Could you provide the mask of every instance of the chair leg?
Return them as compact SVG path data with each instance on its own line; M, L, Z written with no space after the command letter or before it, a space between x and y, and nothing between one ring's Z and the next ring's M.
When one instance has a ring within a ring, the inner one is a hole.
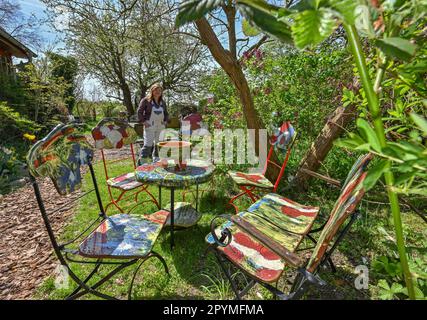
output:
M243 191L229 200L228 204L234 207L236 214L239 212L239 209L234 203L238 198L244 195L248 196L252 201L253 203L256 202L258 197L252 192L255 188L256 187L249 189L243 186L238 187Z
M160 205L153 195L148 191L148 188L144 189L144 191L148 194L151 199L152 202L157 206L159 210L161 209Z
M209 252L215 250L215 246L211 245L208 245L208 246L205 250L203 254L201 255L201 259L199 260L200 266L201 267L197 270L200 272L205 269L206 261L207 256Z
M251 192L255 190L255 188L247 189L246 187L242 186L241 189L244 190L247 195L251 198L252 202L256 202L258 197L254 194Z
M225 261L221 259L220 253L219 253L216 251L215 250L215 254L219 263L221 268L225 274L231 285L233 291L235 295L237 300L241 300L242 298L238 289L229 272L224 264Z
M74 300L86 294L90 293L102 298L107 299L117 300L117 298L107 295L96 290L97 288L107 281L116 274L123 269L137 262L137 260L131 260L131 261L124 263L120 264L119 266L114 269L103 278L91 286L86 285L86 283L83 283L75 274L73 278L77 283L81 285L84 290L73 295L68 296L66 299L69 300ZM75 276L76 279L74 279Z
M117 199L115 199L112 193L111 188L109 185L107 185L109 194L110 196L111 201L107 205L105 208L105 212L107 212L108 207L112 205L113 205L122 213L124 213L123 209L118 205L118 203L121 199L125 193L123 190Z
M86 284L89 281L98 270L101 264L99 259L96 265L92 271L89 274L82 282ZM76 294L83 288L82 285L78 285L78 286L72 293L67 296L70 297Z
M242 297L248 293L250 289L254 287L256 283L256 281L252 279L251 279L244 289L242 289L239 293Z
M170 275L168 267L165 260L164 259L161 255L153 251L151 253L153 257L156 257L162 264L164 268L167 275Z
M165 269L166 274L169 276L169 270L165 261L162 256L152 251L149 256L145 257L137 267L134 272L131 282L128 292L128 300L131 300L132 298L132 292L134 281L139 270L143 263L145 262L152 257L154 257L160 260L160 261L163 265Z
M332 272L335 273L337 272L337 270L330 256L328 259L328 263L330 267Z

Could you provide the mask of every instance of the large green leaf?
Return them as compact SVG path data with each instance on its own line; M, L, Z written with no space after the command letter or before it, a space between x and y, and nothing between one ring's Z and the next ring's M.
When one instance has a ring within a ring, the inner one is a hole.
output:
M369 7L366 5L358 5L355 10L355 25L358 31L362 36L366 36L372 39L374 39L376 35L372 24L373 24L371 20L371 15Z
M179 7L179 11L177 16L175 22L176 27L179 27L189 22L202 18L204 15L218 7L225 2L222 0L186 0L181 3Z
M361 118L360 117L357 121L357 126L361 135L370 145L372 149L378 152L381 152L381 146L379 141L373 129L367 121Z
M332 32L336 26L336 22L334 18L334 14L332 10L324 8L320 8L319 10L308 10L296 13L294 17L295 21L292 27L292 33L296 47L301 49L311 45L316 45L328 37Z
M415 44L413 44L408 40L402 38L396 37L390 37L388 38L380 39L375 42L376 46L380 48L386 55L403 60L407 61L414 56L417 48Z
M356 15L355 14L355 10L358 4L358 1L352 0L330 0L329 2L332 8L334 8L342 17L345 22L350 25L354 24L355 22Z
M255 27L251 25L248 21L249 20L243 19L242 22L242 30L245 35L249 37L253 37L259 35L260 31Z
M364 145L366 145L366 142L358 135L353 133L349 133L349 137L348 138L344 138L338 139L334 141L334 145L335 145L342 148L346 148L354 150Z
M382 160L369 170L367 175L363 183L364 187L366 191L370 190L376 184L378 180L383 174L385 172L388 170L390 162L389 160Z
M278 14L280 7L275 6L269 4L262 0L239 0L237 4L239 10L246 19L250 21L262 30L274 36L283 42L288 43L293 43L290 27L285 23L278 20Z
M411 113L410 116L411 118L418 127L424 134L426 137L427 135L427 120L419 115L414 113Z

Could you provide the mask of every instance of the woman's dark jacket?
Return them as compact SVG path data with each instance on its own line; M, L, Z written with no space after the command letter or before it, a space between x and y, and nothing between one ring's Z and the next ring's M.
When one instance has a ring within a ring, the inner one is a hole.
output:
M143 98L140 102L137 111L138 117L138 121L140 122L144 122L149 120L151 116L152 108L152 104L147 98ZM163 108L164 116L164 122L167 123L169 118L166 105L164 101L162 100L160 104Z

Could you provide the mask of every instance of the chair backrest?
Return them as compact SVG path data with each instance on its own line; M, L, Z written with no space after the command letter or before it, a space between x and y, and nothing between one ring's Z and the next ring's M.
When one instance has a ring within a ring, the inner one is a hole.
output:
M44 138L33 145L27 155L27 162L29 171L33 177L50 177L59 194L65 195L74 191L80 188L82 179L80 169L81 165L87 165L93 157L93 149L86 139L84 135L80 134L76 124L59 124Z
M287 164L292 148L292 147L297 135L290 121L285 121L279 128L275 128L271 134L269 141L270 144L270 148L267 156L267 160L264 169L264 175L266 172L269 164L281 169L274 183L273 193L277 190ZM282 153L285 153L285 157L281 166L270 159L273 154L274 148L275 149Z
M126 145L134 144L138 138L138 136L134 128L130 126L127 121L116 118L103 118L92 130L92 136L95 142L95 149L119 149Z
M282 124L279 128L275 128L271 135L270 140L270 145L276 148L276 150L286 153L293 142L296 136L296 133L290 121L286 121L282 123Z
M329 244L337 233L339 229L345 221L356 209L365 192L363 186L363 182L367 173L366 168L372 158L372 154L367 154L358 158L349 173L342 188L340 195L333 208L326 224L320 235L311 257L307 265L307 270L313 273L322 261L322 259L328 248Z
M201 115L197 113L190 113L190 114L184 117L181 122L181 133L184 135L190 135L195 131L200 129L203 128L203 123Z
M100 149L104 166L104 170L107 181L109 177L106 158L104 153L104 149L120 149L129 144L131 151L131 156L134 168L136 168L136 157L133 144L137 141L138 135L136 131L127 121L116 118L103 118L92 130L92 135L96 149ZM108 160L108 163L122 161L123 159Z
M74 123L68 124L59 124L44 138L35 143L30 149L27 155L27 164L38 205L50 239L57 256L63 265L67 264L65 259L60 250L61 247L57 241L49 219L52 214L68 206L73 202L79 199L90 192L95 191L100 211L96 221L101 217L105 219L105 214L96 181L93 168L91 164L94 155L93 148L88 142L83 134L79 132L78 124ZM75 198L63 205L47 213L44 204L36 177L50 177L58 193L62 195L67 195L81 188L82 177L80 170L82 165L89 165L91 175L94 188Z

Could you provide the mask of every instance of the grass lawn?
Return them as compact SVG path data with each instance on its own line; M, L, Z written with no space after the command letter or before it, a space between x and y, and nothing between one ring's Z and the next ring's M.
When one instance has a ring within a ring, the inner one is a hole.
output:
M203 238L208 234L211 219L216 215L232 211L225 205L232 194L237 191L222 169L217 171L211 192L205 192L201 197L198 210L203 213L203 217L196 227L175 233L175 248L171 250L169 232L162 231L153 249L165 258L170 271L170 278L165 274L162 266L157 259L150 259L144 264L137 276L134 288L134 296L138 299L230 299L234 297L229 284L221 271L212 254L208 255L205 262L202 258L207 246ZM357 221L333 258L339 270L335 275L329 269L321 270L320 274L329 284L324 292L313 291L308 293L308 298L378 299L377 276L374 272L370 274L370 286L368 290L357 290L354 286L354 267L361 264L369 265L372 259L389 252L393 244L393 229L387 205L364 201L361 205L362 217ZM290 191L279 192L290 198L303 203L320 205L324 209L320 217L325 219L338 194L337 190L320 183L313 182L309 192L303 194ZM60 236L62 240L73 239L98 213L95 196L93 192L80 201L74 216ZM426 248L426 230L418 217L407 212L403 216L405 224L411 227L406 229L407 242L415 256L425 257L420 248ZM101 291L119 298L126 298L129 283L137 264L121 272L101 287ZM73 290L75 284L70 281L70 289L56 289L52 275L37 290L34 298L49 299L61 299ZM97 162L95 169L104 205L109 202L102 162ZM254 286L247 297L251 299L271 299L272 295L262 287ZM158 210L153 203L148 202L132 210L133 214L147 214ZM131 163L114 163L112 173L117 175L131 169ZM92 267L73 263L71 267L82 279ZM286 285L286 279L294 273L287 270L279 284L279 289ZM162 198L163 206L168 203L169 191L163 188ZM90 174L86 174L83 189L91 188ZM153 186L149 189L157 199L158 193L158 186ZM110 267L102 266L98 272L104 276ZM181 191L176 191L176 201L181 201ZM114 214L115 207L110 207L107 214ZM93 296L87 295L85 299L98 299ZM202 190L213 182L201 186ZM130 207L135 204L131 202L124 207ZM249 206L247 201L241 208ZM96 275L92 281L100 279Z

